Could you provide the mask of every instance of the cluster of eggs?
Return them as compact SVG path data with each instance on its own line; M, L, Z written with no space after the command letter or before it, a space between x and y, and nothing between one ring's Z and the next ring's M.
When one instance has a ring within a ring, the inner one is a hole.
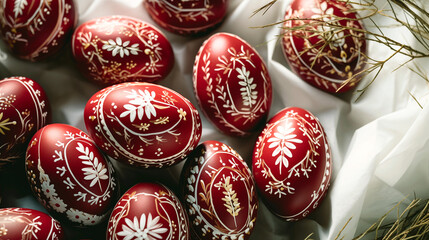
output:
M286 108L274 115L267 123L272 97L272 86L267 67L258 52L240 37L229 33L218 33L211 36L203 43L196 57L193 70L193 84L195 96L201 110L218 130L230 136L246 136L260 133L254 149L251 169L234 149L219 141L206 141L199 144L202 133L201 119L196 107L178 92L154 83L166 77L174 66L174 52L166 36L155 27L141 20L124 16L100 17L82 24L72 34L72 50L77 66L85 77L105 87L90 98L84 109L84 119L88 134L74 127L63 124L51 124L51 112L46 94L36 82L24 77L12 77L0 81L0 167L21 158L26 149L25 164L28 181L35 196L54 218L73 226L94 226L108 219L107 239L187 239L194 237L201 239L248 239L256 221L259 195L274 214L286 220L299 220L311 213L319 204L330 184L331 168L330 148L324 130L317 118L306 110L295 107ZM293 70L301 77L315 86L330 92L347 90L355 85L364 66L363 60L366 48L364 36L350 30L341 33L330 24L321 23L313 27L323 29L329 36L308 36L305 31L284 33L282 44L285 56ZM75 7L72 0L38 0L29 5L27 1L6 1L0 5L0 20L2 34L14 54L20 58L37 61L57 54L76 25L77 19ZM189 36L204 34L220 24L226 15L227 0L184 1L144 0L144 6L157 24L169 31ZM129 165L144 168L164 168L185 161L180 180L180 199L166 186L156 183L140 183L129 189L119 199L119 185L114 169L107 156ZM0 219L9 236L32 234L44 239L61 239L63 235L61 225L48 215L29 209L12 208L0 210ZM358 29L363 27L349 5L335 1L295 0L287 11L285 25L292 28L317 17L331 22L333 14L346 20L334 24L351 24ZM316 61L310 49L325 52ZM331 39L326 49L320 49L321 41Z

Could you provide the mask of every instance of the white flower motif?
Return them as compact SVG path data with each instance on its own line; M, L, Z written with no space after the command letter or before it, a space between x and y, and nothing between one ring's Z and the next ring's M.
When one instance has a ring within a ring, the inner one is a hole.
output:
M56 211L60 213L62 213L66 211L67 209L67 204L64 203L63 200L57 197L51 197L49 201L49 205Z
M6 32L5 35L5 37L8 42L13 44L14 43L18 42L27 43L28 41L29 40L25 39L21 33L10 32Z
M155 96L155 92L150 92L147 90L141 91L143 90L138 90L138 94L134 89L130 92L126 93L130 94L125 97L133 99L128 102L131 104L125 104L124 107L127 111L124 111L120 116L121 118L130 115L130 121L133 122L137 116L140 121L142 119L144 114L146 114L146 116L149 120L152 116L156 117L156 111L154 106L151 102L154 100Z
M70 208L66 213L68 219L73 222L80 223L86 225L94 225L98 223L102 220L102 217L95 215L89 214L79 210L72 208Z
M333 7L329 8L327 2L323 2L320 4L320 8L313 8L312 10L314 14L311 18L321 21L321 24L317 26L317 30L320 34L319 39L329 42L331 48L335 47L339 47L345 44L345 39L343 29L341 25L334 17L334 11Z
M99 223L103 220L103 216L99 216L90 214L84 213L86 216L86 217L82 222L83 224L87 226L90 225L95 225Z
M328 8L327 2L323 2L320 4L320 8L312 8L314 15L312 15L312 18L317 19L329 20L332 15L333 17L334 12L333 8Z
M103 50L112 51L112 56L115 57L119 52L120 57L123 59L124 55L129 56L130 54L134 55L138 55L138 52L142 50L139 49L139 44L137 43L134 44L130 46L129 47L130 41L127 41L123 42L121 38L117 36L116 41L115 41L111 39L108 40L102 47Z
M41 185L42 190L45 196L48 198L56 197L57 195L56 191L53 184L49 184L49 182L47 181L43 181L43 183Z
M89 46L91 44L92 38L92 32L84 33L80 32L77 38L82 44L85 48Z
M288 158L292 158L292 154L291 149L296 149L295 143L304 143L301 139L296 138L297 135L292 133L296 130L292 126L292 122L288 122L286 126L278 126L276 131L273 137L269 138L267 142L270 143L269 148L275 148L272 154L273 157L279 156L276 160L275 165L279 165L279 170L281 175L282 164L286 169L289 165Z
M149 213L148 217L143 213L140 218L140 223L136 216L134 218L132 222L129 218L125 218L125 224L122 225L122 231L116 234L119 236L124 236L123 240L130 240L134 239L139 240L151 240L162 239L162 236L160 234L167 232L168 228L161 228L163 224L159 223L160 217L158 216L153 219L151 213Z
M341 29L341 27L339 24L338 27L332 26L328 26L322 23L322 24L317 26L317 30L320 34L319 37L320 39L328 42L330 47L332 48L336 47L340 47L344 45L345 44L345 40L344 33Z
M238 73L238 74L237 78L242 80L237 83L243 87L240 89L243 101L243 105L246 106L252 107L252 105L256 104L257 96L258 93L255 90L257 86L253 81L254 79L250 77L250 71L247 71L245 67L243 66L242 65L242 69L238 68L235 69Z

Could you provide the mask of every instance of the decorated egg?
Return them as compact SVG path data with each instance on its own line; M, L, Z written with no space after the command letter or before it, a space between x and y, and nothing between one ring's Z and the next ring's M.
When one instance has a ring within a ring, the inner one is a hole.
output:
M3 0L0 6L0 20L2 37L16 56L33 61L41 60L56 54L65 44L69 35L71 34L77 21L77 12L74 5L73 0Z
M185 35L204 33L214 28L221 23L225 16L227 11L228 0L151 0L143 0L144 6L149 14L155 22L165 29L174 33Z
M34 194L42 205L57 219L76 226L89 226L96 225L106 219L116 200L117 192L117 184L113 168L98 149L93 141L87 134L76 128L65 124L50 124L38 131L32 139L28 147L25 165L28 180Z
M196 148L188 157L182 171L180 185L183 192L183 200L189 219L193 234L198 237L195 239L248 239L254 227L257 215L258 203L256 191L253 179L250 170L239 154L227 145L217 141L205 141Z
M152 167L160 168L172 165L183 159L198 143L201 136L201 121L198 112L191 102L178 93L166 87L149 83L135 83L123 83L108 87L94 94L85 106L84 116L86 128L94 140L108 155L117 160L130 164L147 168Z
M185 212L179 200L172 191L162 184L152 183L139 183L128 190L120 199L114 208L109 220L107 232L107 239L124 240L132 239L171 240L189 240L188 220Z
M194 89L197 99L204 113L218 129L227 134L241 136L249 134L256 131L265 125L268 113L271 105L272 91L271 80L263 60L257 52L250 45L240 38L234 35L226 33L219 33L210 37L202 46L195 60L193 81Z
M0 169L4 166L11 164L21 158L25 158L25 153L29 140L38 130L51 121L51 115L49 102L45 93L41 86L32 80L25 77L10 77L0 81Z
M330 1L322 0L294 0L291 4L286 13L284 27L285 31L282 40L282 45L284 54L290 66L303 80L322 90L329 92L344 92L354 87L360 80L365 69L366 63L366 54L367 46L363 23L359 20L359 16L351 5L341 1L334 0Z
M2 208L0 211L0 239L35 239L58 240L65 239L64 236L63 230L59 222L54 219L48 215L42 212L35 210L24 208Z
M102 85L110 85L125 82L137 81L152 82L160 80L166 77L171 70L174 64L174 54L171 45L165 36L153 26L141 20L124 16L110 16L95 19L84 23L77 28L73 35L72 42L72 50L75 61L80 71L88 78Z
M290 107L282 110L275 115L268 123L258 139L254 149L252 170L256 184L262 198L265 202L268 208L276 215L288 221L294 221L304 218L316 208L326 193L330 183L331 171L331 158L329 145L322 127L317 118L309 112L303 109L295 107Z

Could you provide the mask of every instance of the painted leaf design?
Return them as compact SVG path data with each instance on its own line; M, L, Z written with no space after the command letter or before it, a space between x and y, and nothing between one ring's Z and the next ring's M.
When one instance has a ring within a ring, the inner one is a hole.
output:
M250 77L250 71L247 71L245 67L243 65L242 69L238 68L235 69L238 73L237 79L238 78L242 80L238 82L238 84L243 87L240 88L241 94L243 100L243 104L246 106L250 106L250 107L255 104L258 96L257 95L257 91L254 90L258 87L257 86L254 82L253 84L254 79Z
M94 153L90 151L88 147L84 147L82 143L77 143L78 145L79 146L75 148L84 155L77 157L83 161L81 162L89 167L82 168L82 172L83 171L85 176L83 180L91 181L90 186L91 187L98 183L100 190L102 190L101 184L101 180L107 180L108 178L107 172L108 172L106 167L100 162L99 162L98 158L94 156Z
M15 18L18 17L18 16L23 14L23 10L28 3L27 0L16 0L14 3L14 8Z
M127 110L120 114L121 119L122 118L130 115L130 122L134 122L137 116L139 120L143 120L142 119L144 115L150 120L152 116L155 117L157 115L155 107L160 108L157 106L152 104L152 100L153 102L155 97L155 92L150 92L147 90L141 91L143 90L138 90L138 92L133 89L131 92L126 91L127 95L126 97L131 99L127 105L126 103L123 107Z
M16 121L10 122L10 120L8 117L7 119L3 119L3 112L0 112L0 134L4 135L6 134L5 131L10 131L10 127L9 129L8 125L15 125L16 123Z
M229 176L225 178L225 182L222 184L224 197L221 199L224 201L224 205L227 209L228 213L235 218L239 213L241 209L240 205L239 200L237 197L237 193L233 190L233 186L230 182L230 176Z
M270 143L269 148L275 148L272 153L272 157L277 157L275 165L279 165L279 171L281 175L283 165L287 169L289 166L289 161L293 156L292 151L290 150L294 150L297 148L295 144L303 143L302 139L297 138L297 134L294 134L295 128L292 127L292 123L287 123L286 126L278 126L276 131L273 137L269 138L267 142Z
M153 122L151 123L158 124L167 124L169 122L169 118L168 116L166 117L160 117L160 118L150 122Z

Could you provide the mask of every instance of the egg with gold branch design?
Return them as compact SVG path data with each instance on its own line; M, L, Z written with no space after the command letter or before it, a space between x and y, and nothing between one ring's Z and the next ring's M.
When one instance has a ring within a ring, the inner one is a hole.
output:
M51 121L51 111L49 102L44 90L37 82L25 77L10 77L0 81L0 169L4 169L12 164L25 158L25 151L32 136L41 128Z
M174 64L174 54L169 41L157 28L141 20L125 16L109 16L94 19L86 22L80 25L73 34L72 43L72 51L77 66L83 75L94 82L105 86L125 82L151 82L158 81L165 78L171 70Z
M9 47L13 54L23 59L34 61L42 60L51 57L59 52L66 43L74 28L78 20L76 7L73 0L2 0L0 6L0 25L2 37Z
M180 186L182 193L184 205L189 217L193 235L198 239L249 239L254 228L258 209L258 202L255 184L248 166L237 152L229 146L223 143L216 141L205 141L198 146L188 157L182 171Z

